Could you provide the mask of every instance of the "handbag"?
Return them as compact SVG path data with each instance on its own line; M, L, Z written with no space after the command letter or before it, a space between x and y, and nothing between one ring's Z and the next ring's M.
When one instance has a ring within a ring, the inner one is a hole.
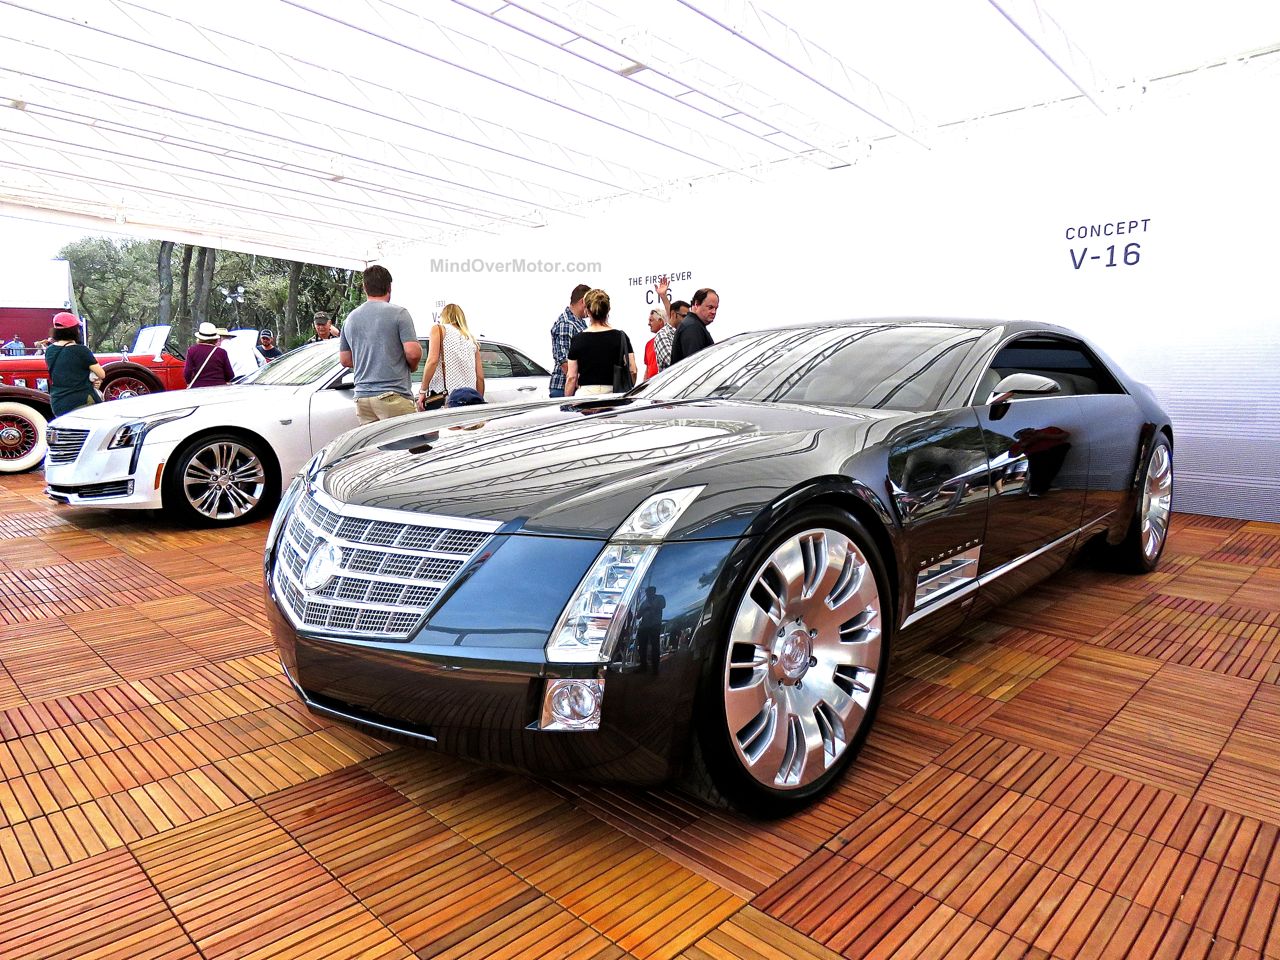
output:
M627 337L622 331L618 331L620 348L619 353L619 362L613 366L613 379L612 388L614 393L622 393L631 390L634 385L634 381L628 360Z
M421 391L424 411L441 409L448 399L447 373L445 361L442 335L441 345L440 370L444 387L441 391L431 390L429 382Z

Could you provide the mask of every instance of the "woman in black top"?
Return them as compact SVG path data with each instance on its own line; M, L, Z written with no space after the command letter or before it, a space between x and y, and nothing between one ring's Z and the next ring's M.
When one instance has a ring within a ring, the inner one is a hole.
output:
M632 384L636 375L636 361L630 340L624 332L611 327L608 322L610 303L609 295L600 289L592 289L584 297L588 323L586 329L573 337L568 354L568 366L565 390L566 397L578 394L609 394L614 392L614 366L625 363L629 369Z
M101 382L105 375L103 368L97 363L93 353L80 342L81 324L75 315L64 312L54 317L50 344L45 348L44 359L49 371L49 391L54 415L59 416L85 405L95 403L100 399L90 380L90 375L96 376Z

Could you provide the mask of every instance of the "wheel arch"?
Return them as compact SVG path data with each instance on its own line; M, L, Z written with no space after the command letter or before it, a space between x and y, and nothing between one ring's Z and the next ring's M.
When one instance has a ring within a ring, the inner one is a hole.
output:
M1131 517L1141 495L1140 482L1145 465L1151 454L1151 448L1157 436L1164 436L1172 452L1174 448L1174 438L1172 426L1168 422L1158 423L1149 421L1142 427L1139 438L1138 452L1132 476L1121 505L1107 528L1104 539L1109 546L1115 546L1121 543L1128 534Z
M815 478L802 487L789 491L760 512L747 533L759 535L789 515L803 509L828 506L847 511L865 527L874 540L889 578L893 604L892 609L897 611L901 596L900 548L897 527L888 508L872 489L860 481L843 476Z
M187 437L175 449L175 453L166 464L164 476L169 477L169 464L183 454L193 445L199 441L212 436L229 435L252 442L262 450L264 464L272 473L278 487L282 481L279 459L272 445L260 434L246 427L234 425L213 425L199 430Z
M46 392L10 385L0 385L0 402L10 402L19 403L31 407L41 414L47 420L52 420L54 417L49 396Z
M123 360L110 361L103 365L105 376L104 385L114 378L127 375L135 377L147 383L154 392L163 392L165 388L164 384L156 374L145 366L129 360Z

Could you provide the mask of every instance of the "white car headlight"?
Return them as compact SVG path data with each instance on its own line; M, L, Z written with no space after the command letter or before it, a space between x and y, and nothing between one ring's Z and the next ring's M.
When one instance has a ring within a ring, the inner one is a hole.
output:
M196 408L193 407L149 415L120 425L111 435L108 441L108 449L130 448L140 444L147 433L159 425L187 417L194 413Z
M704 489L703 485L664 492L651 496L634 511L615 531L612 541L659 541L665 537L682 514Z
M561 663L608 663L623 625L620 613L628 608L630 601L658 550L660 542L704 487L698 486L657 494L644 501L619 527L575 590L546 646L547 660Z

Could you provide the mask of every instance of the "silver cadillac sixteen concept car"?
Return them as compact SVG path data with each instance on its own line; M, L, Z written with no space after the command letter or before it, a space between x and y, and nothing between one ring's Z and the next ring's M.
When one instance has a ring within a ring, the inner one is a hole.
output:
M755 813L784 813L820 796L848 765L869 732L893 656L952 631L1061 566L1088 543L1135 573L1155 569L1165 542L1172 500L1172 429L1160 405L1081 337L1039 323L893 319L800 326L742 335L699 353L622 395L446 411L388 421L346 433L317 454L284 494L265 548L267 603L287 675L308 707L371 732L546 776L654 783L676 776Z

